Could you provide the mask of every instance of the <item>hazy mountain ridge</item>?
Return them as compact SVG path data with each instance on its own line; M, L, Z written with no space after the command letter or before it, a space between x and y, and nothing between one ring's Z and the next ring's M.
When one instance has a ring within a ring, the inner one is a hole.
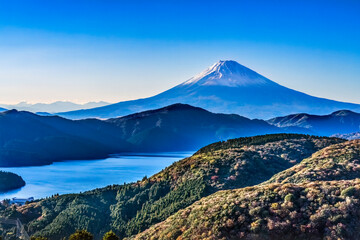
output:
M105 232L112 229L122 237L135 234L154 224L162 221L179 210L188 206L201 198L219 190L238 188L256 184L268 179L274 174L294 165L318 150L344 140L333 138L324 138L301 135L280 134L236 139L231 141L229 145L224 142L209 146L190 157L175 163L169 167L149 178L135 183L122 186L110 186L106 188L93 190L85 193L64 195L32 203L13 211L7 209L1 213L9 217L18 217L26 224L26 228L31 234L47 236L55 240L69 235L77 229L87 229L95 234L97 240Z
M360 130L360 114L349 110L341 110L332 113L328 115L322 115L300 114L295 114L282 117L278 117L268 120L267 122L275 126L280 127L296 127L310 130L313 134L329 136L336 134L347 134L356 132Z
M78 119L91 117L106 118L110 118L128 115L136 112L158 108L177 103L189 104L206 109L212 112L223 113L233 113L250 118L268 119L274 117L303 112L311 114L327 114L338 110L345 109L360 111L360 105L356 104L339 102L335 101L311 96L282 86L241 65L234 61L220 61L211 67L198 75L166 91L152 97L141 99L121 102L102 107L85 110L57 113L66 118Z
M334 134L333 137L343 138L344 139L351 140L360 139L360 132L354 132L356 133L342 134Z
M17 104L0 104L0 106L5 108L8 109L15 109L19 111L27 111L35 113L38 112L42 112L53 113L67 111L73 111L83 109L87 109L104 106L111 104L103 101L97 102L90 102L83 104L79 104L68 101L55 101L57 102L49 103L35 103L33 104L25 102L21 102Z

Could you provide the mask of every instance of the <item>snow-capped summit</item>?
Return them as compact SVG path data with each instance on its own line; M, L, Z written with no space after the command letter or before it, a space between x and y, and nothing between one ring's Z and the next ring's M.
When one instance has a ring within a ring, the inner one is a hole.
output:
M149 98L121 102L102 107L85 110L59 113L60 116L76 119L92 117L105 118L117 117L142 111L160 108L177 103L181 103L203 108L210 111L220 113L235 113L246 117L253 118L269 119L274 117L298 113L306 113L322 115L331 113L338 110L345 109L356 111L360 111L360 105L340 102L314 97L282 86L272 81L252 70L234 61L219 61L206 70L192 78L164 92Z
M262 76L256 72L242 65L235 61L231 60L226 60L224 61L220 61L216 63L204 71L183 83L185 85L189 85L193 84L213 86L224 86L233 87L253 85L276 84L268 79Z

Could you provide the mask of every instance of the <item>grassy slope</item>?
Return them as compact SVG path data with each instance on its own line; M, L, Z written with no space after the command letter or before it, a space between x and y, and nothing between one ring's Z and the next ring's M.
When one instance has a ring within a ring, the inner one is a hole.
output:
M189 207L176 213L165 221L130 239L157 239L161 240L200 239L289 239L359 239L360 201L360 180L343 181L311 182L297 184L273 184L262 186L250 187L234 190L220 191L195 203ZM350 189L354 189L349 197L346 193Z
M180 211L163 222L134 237L136 239L254 239L360 239L360 179L359 163L360 155L360 141L352 141L331 146L321 150L299 164L274 176L271 180L264 184L233 190L221 191L202 199L185 209Z
M313 181L318 181L347 180L356 178L360 176L360 140L356 140L334 145L321 150L309 158L304 160L295 166L277 174L270 179L267 183L297 183Z
M154 224L162 221L179 210L185 208L201 198L219 190L239 188L260 183L271 178L272 175L292 166L320 149L335 143L342 142L340 139L311 137L312 136L279 134L240 139L217 143L204 148L192 156L176 163L150 178L137 183L120 186L112 186L80 194L65 195L36 202L15 210L7 209L4 214L11 217L19 217L26 225L27 230L32 234L47 236L53 239L59 239L68 235L78 229L86 228L98 237L110 229L115 230L120 236L129 236L142 231Z

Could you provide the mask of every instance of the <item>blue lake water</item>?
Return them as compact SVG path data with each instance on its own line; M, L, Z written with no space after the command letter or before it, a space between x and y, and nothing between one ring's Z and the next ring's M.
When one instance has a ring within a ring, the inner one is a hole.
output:
M193 152L179 152L175 153L163 153L147 155L116 156L102 160L89 160L58 162L46 166L28 167L0 168L0 170L13 172L21 176L25 180L26 184L23 188L12 191L6 193L0 194L0 200L15 197L23 198L34 197L35 199L47 197L56 194L77 193L114 184L120 184L134 182L141 179L145 176L150 176L156 173L175 162L186 157L190 156Z

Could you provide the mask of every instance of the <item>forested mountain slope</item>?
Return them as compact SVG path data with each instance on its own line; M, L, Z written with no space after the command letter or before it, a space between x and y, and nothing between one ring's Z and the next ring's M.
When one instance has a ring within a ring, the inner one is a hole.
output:
M268 182L256 186L233 190L220 191L200 200L187 208L178 212L166 220L135 236L132 239L249 239L359 239L360 219L360 167L359 163L360 151L360 140L353 141L330 146L316 153L295 166L276 175Z

